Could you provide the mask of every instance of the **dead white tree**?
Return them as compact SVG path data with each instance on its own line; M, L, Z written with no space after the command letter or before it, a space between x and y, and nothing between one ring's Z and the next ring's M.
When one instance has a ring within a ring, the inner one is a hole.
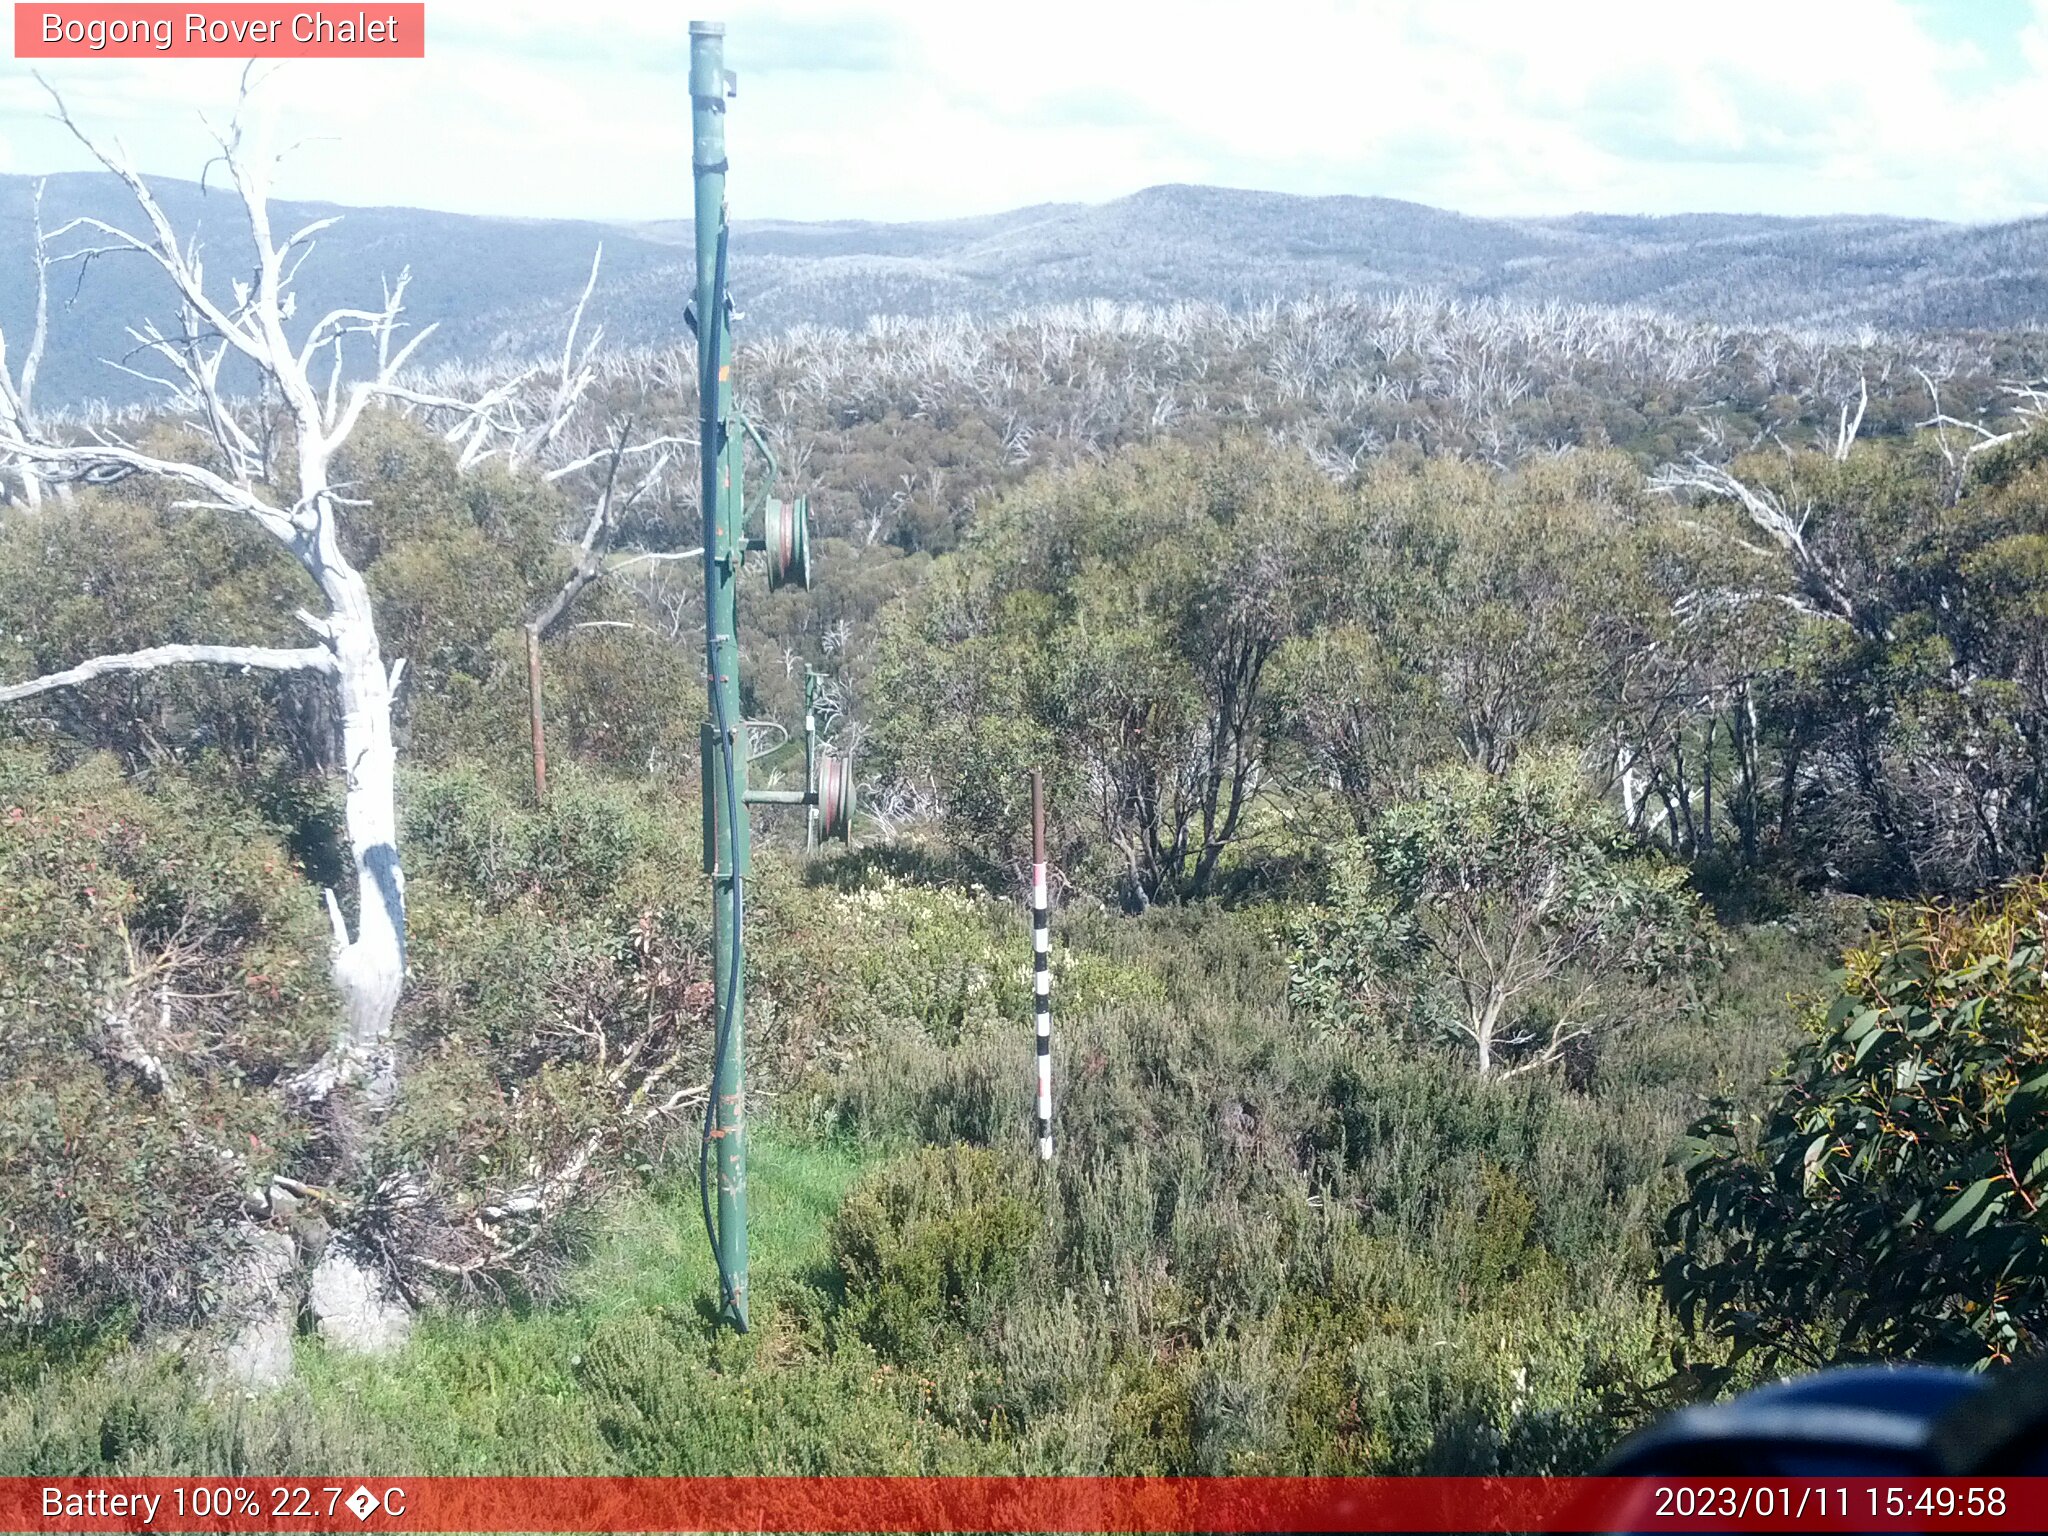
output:
M1650 480L1650 488L1669 494L1692 492L1737 503L1757 530L1764 534L1789 560L1795 576L1815 611L1860 627L1865 616L1847 585L1806 536L1815 506L1811 499L1796 500L1765 485L1752 484L1696 453L1684 465L1667 465ZM1761 554L1759 547L1743 540L1744 547Z
M346 501L331 476L334 457L432 328L397 344L406 277L387 287L381 308L337 308L313 320L296 345L287 336L294 275L331 219L321 219L279 240L271 228L267 184L270 162L245 135L248 78L234 118L218 139L224 164L243 202L255 251L255 269L224 297L208 286L198 246L181 242L158 201L118 144L105 146L81 129L53 90L57 118L131 193L147 227L140 235L93 217L76 219L51 236L89 230L95 255L130 251L151 260L169 281L181 308L175 335L148 326L135 334L166 375L175 403L198 419L221 465L148 455L106 432L73 444L43 441L23 430L18 418L0 422L0 457L48 482L106 481L140 473L176 482L194 493L181 506L217 508L245 516L302 566L324 599L324 611L295 614L314 640L309 646L168 645L102 658L0 689L0 702L16 701L113 673L205 664L315 674L335 688L346 776L346 824L355 875L357 918L352 936L336 892L325 892L333 938L332 969L345 1011L331 1048L298 1082L313 1101L354 1085L372 1110L389 1104L397 1086L391 1032L405 965L404 877L397 842L392 705L405 662L383 657L367 582L342 547L340 520ZM228 396L221 375L230 356L248 366L286 413L293 463L288 500L274 471L268 433L251 406ZM376 359L367 377L345 385L345 342L365 337ZM324 358L329 366L324 389L314 384L314 369Z
M544 479L553 483L603 461L610 450L609 441L579 453L567 447L571 426L599 376L602 327L594 328L578 347L583 321L601 269L602 244L595 249L591 269L570 317L558 368L551 374L539 365L523 367L484 386L482 371L468 367L438 369L440 383L453 376L463 384L476 383L479 392L469 396L434 386L436 379L383 382L379 395L433 428L456 453L458 471L468 473L501 456L508 472L516 475L529 465L545 466Z
M1913 370L1928 391L1932 410L1930 417L1918 424L1923 429L1933 428L1937 447L1948 472L1944 499L1952 506L1959 500L1968 481L1970 463L1977 455L1998 447L2032 430L2039 420L2038 411L2029 411L2022 392L2005 385L2004 392L2010 397L2016 397L2014 411L2020 425L2001 432L1994 432L1980 422L1967 421L1951 415L1944 409L1939 390L1939 381L1924 369L1915 366ZM1967 444L1958 454L1951 429L1973 433L1976 440Z
M323 1104L344 1123L390 1105L399 1084L392 1029L407 964L405 882L398 842L392 713L405 662L384 657L368 584L343 547L342 519L351 502L333 476L334 460L373 404L413 398L398 378L432 326L401 339L406 273L386 286L380 306L337 308L310 320L295 341L287 330L297 311L293 279L332 219L319 219L281 238L272 229L267 182L273 161L244 122L252 97L246 73L233 119L215 138L247 218L255 262L247 277L209 284L198 244L183 241L119 144L104 145L80 128L53 90L56 118L129 190L142 221L135 231L92 217L75 219L49 237L82 234L92 242L58 260L140 255L162 272L177 302L178 322L167 330L147 322L130 332L152 372L117 363L168 388L171 406L204 433L210 451L187 458L154 456L106 430L66 443L38 431L23 408L0 413L0 468L45 485L107 482L142 474L172 482L190 493L178 507L219 509L248 519L303 570L320 596L319 611L297 610L308 645L168 644L93 659L0 689L0 703L12 703L109 675L205 665L311 675L333 690L343 750L346 833L353 867L354 931L333 888L324 892L332 932L331 971L343 1006L328 1050L290 1084L302 1103ZM403 1338L409 1316L372 1265L340 1243L328 1245L308 1281L322 1333L344 1347L380 1350ZM229 1372L272 1380L290 1363L275 1337L295 1310L285 1267L268 1263L224 1355ZM487 436L495 401L471 403L465 426Z
M587 513L568 576L546 602L524 621L532 761L536 803L547 798L547 767L543 697L542 640L559 625L585 588L636 565L700 558L701 548L678 552L614 552L620 519L661 483L680 455L696 450L695 438L661 435L633 443L630 421L616 420L598 441L580 420L605 359L600 356L601 325L578 343L601 268L601 244L570 317L558 364L551 374L540 367L524 368L472 400L413 383L387 388L386 395L436 429L457 453L457 470L468 474L498 458L513 476L531 470L550 485L583 489ZM620 478L628 461L651 460L628 490Z
M597 333L578 341L599 268L596 260L572 315L558 370L538 365L497 380L404 371L431 328L403 338L405 274L386 286L380 307L334 309L296 335L294 278L332 219L318 220L280 240L271 228L266 157L243 125L251 94L246 74L234 117L217 140L247 215L255 263L246 278L210 288L197 243L183 243L118 143L104 148L79 129L53 91L57 118L129 189L141 217L133 232L95 218L74 220L50 237L83 236L84 243L51 262L143 256L170 281L176 322L130 328L135 349L110 365L163 387L170 407L203 434L205 448L189 456L157 457L106 430L71 434L88 440L56 443L19 411L0 421L0 476L23 473L45 488L156 475L191 492L174 506L216 508L246 517L303 568L323 601L294 615L310 634L307 645L168 644L94 658L0 689L0 705L117 674L196 665L311 674L335 693L347 776L345 813L358 911L353 935L336 892L325 893L333 934L332 970L344 1007L330 1049L290 1084L297 1098L351 1129L392 1102L399 1080L392 1031L407 959L404 878L397 837L392 707L405 663L383 657L367 584L341 539L351 502L331 467L370 407L381 405L423 421L451 446L463 471L499 457L509 471L563 486L586 511L567 578L528 625L534 647L592 581L656 573L702 552L615 551L615 535L629 510L665 479L695 437L633 441L625 424L599 434L581 418L601 372ZM394 1254L369 1224L362 1241L325 1243L304 1288L324 1336L348 1348L381 1349L404 1337L410 1315L385 1282L379 1252L403 1289L405 1262L445 1270L447 1233L425 1233L421 1253ZM274 1230L255 1225L223 1275L221 1311L236 1327L221 1357L229 1374L271 1382L289 1370L296 1267ZM400 1211L422 1232L438 1205L403 1172L389 1176L368 1203ZM694 1090L668 1090L657 1100L640 1091L620 1105L621 1126L675 1111ZM584 1185L593 1143L584 1141L536 1187L558 1192ZM248 1201L252 1221L268 1220L278 1198L303 1200L309 1188L280 1175ZM533 1234L506 1244L492 1228L487 1263L514 1258ZM535 745L541 747L536 665Z
M2021 423L2020 431L2036 429L2048 420L2048 380L2038 381L2001 380L2000 389L2011 403L2010 407Z
M579 354L577 344L585 312L597 282L602 258L602 243L595 248L591 268L566 330L556 387L542 416L507 449L510 463L515 472L520 458L540 459L555 443L597 376L592 361L603 338L603 327L595 326ZM557 469L549 478L558 478L576 465Z
M1837 430L1831 450L1832 457L1838 462L1847 462L1867 411L1868 401L1867 377L1859 367L1858 374L1858 397L1853 418L1846 398L1840 402Z
M33 410L33 394L47 340L48 320L48 278L51 263L41 217L41 208L46 182L39 179L32 193L33 259L36 281L35 298L29 343L16 373L9 367L5 333L0 330L0 432L36 442L44 439ZM15 466L24 502L31 511L40 507L42 497L42 477L32 464L20 463ZM0 481L0 499L6 496L5 483Z

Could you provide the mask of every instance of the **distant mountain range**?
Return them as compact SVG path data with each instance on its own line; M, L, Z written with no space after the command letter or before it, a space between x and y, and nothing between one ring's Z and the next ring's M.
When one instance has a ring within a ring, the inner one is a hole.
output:
M1726 215L1485 219L1379 197L1307 197L1209 187L1162 185L1104 205L1051 204L973 219L920 223L739 221L732 240L733 291L753 330L809 323L854 327L876 314L1001 313L1045 303L1090 299L1243 303L1323 292L1430 288L1460 296L1647 306L1684 317L1743 324L1950 330L2026 327L2048 320L2048 217L1984 227L1861 215L1796 218ZM279 231L340 213L303 269L301 305L310 312L376 298L383 280L411 266L410 318L440 324L421 361L522 360L555 347L599 241L606 254L593 314L615 343L659 343L679 335L692 255L688 221L628 225L480 217L413 209L278 203L272 213ZM111 254L58 270L51 345L38 395L45 406L134 399L149 387L105 365L134 349L124 328L145 316L171 320L163 279L137 254ZM34 177L0 176L0 318L14 359L24 345L32 284L28 220ZM154 187L177 228L200 233L223 285L251 262L234 194L168 179ZM49 177L42 218L48 229L85 214L132 226L135 211L112 176L80 173Z

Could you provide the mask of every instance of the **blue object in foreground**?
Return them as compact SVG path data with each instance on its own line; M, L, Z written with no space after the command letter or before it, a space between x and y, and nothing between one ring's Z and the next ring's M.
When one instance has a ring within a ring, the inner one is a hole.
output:
M1757 1389L1727 1402L1686 1408L1623 1443L1600 1470L1609 1475L1808 1477L1889 1475L1946 1476L1958 1473L1957 1458L1971 1456L1970 1436L1954 1433L1985 1400L2033 1373L1978 1374L1928 1365L1846 1367Z

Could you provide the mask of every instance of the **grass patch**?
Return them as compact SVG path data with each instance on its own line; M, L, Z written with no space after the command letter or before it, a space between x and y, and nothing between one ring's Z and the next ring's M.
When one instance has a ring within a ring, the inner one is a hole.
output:
M90 1371L46 1366L0 1399L0 1475L76 1475L121 1470L171 1474L292 1473L360 1467L413 1475L681 1470L806 1471L824 1443L836 1441L841 1459L889 1452L892 1463L937 1449L918 1431L915 1389L897 1390L866 1349L830 1343L824 1321L832 1301L826 1232L862 1162L847 1143L786 1138L759 1124L751 1148L753 1333L742 1340L713 1326L715 1279L694 1182L682 1181L623 1203L605 1219L594 1247L550 1306L430 1313L402 1353L382 1362L339 1356L309 1338L299 1345L299 1380L263 1398L207 1395L184 1363L160 1351L126 1350Z

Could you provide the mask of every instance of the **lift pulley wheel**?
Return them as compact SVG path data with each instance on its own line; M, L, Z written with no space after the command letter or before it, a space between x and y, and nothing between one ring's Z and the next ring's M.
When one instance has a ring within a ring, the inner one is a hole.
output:
M788 503L774 497L767 500L764 511L764 540L769 588L774 591L791 584L807 590L811 584L810 556L808 537L807 499L800 496Z
M848 842L854 807L853 766L850 757L821 753L818 763L818 834L821 840L836 839L842 843Z

